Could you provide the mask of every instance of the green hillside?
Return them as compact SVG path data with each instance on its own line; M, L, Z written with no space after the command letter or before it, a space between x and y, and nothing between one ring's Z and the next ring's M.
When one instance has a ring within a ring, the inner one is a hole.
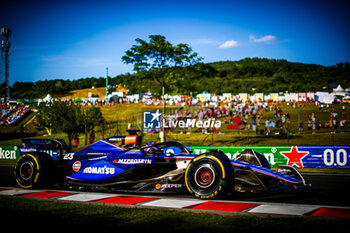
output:
M331 85L341 84L345 88L350 87L350 62L341 63L331 66L325 66L313 64L294 63L283 60L256 58L247 58L239 61L225 61L203 64L199 64L182 69L172 68L171 76L172 74L171 82L167 84L167 92L171 94L194 94L206 91L212 93L219 94L226 92L231 92L235 94L242 92L263 92L267 94L271 92L283 92L287 91L291 92L304 91L331 91ZM31 82L15 82L11 91L12 98L35 98L42 97L48 93L55 95L69 92L73 90L93 87L103 87L106 79L102 77L98 78L90 77L71 81L62 79ZM116 85L121 84L130 90L129 94L135 94L149 91L160 94L161 90L160 85L157 83L149 72L139 72L139 73L119 75L115 77L109 77L109 84Z
M235 94L242 92L247 92L252 93L259 92L263 92L267 94L271 92L283 92L287 91L291 92L304 91L332 91L331 86L340 84L345 88L350 87L350 63L339 63L334 66L325 66L312 64L294 63L282 60L255 58L248 58L238 61L225 61L203 64L199 64L197 68L201 72L193 72L193 70L176 75L176 71L174 71L174 80L169 85L168 92L172 94L194 94L206 91L211 93L220 94L226 92L231 92ZM147 73L120 75L109 81L114 84L122 83L133 93L138 93L150 91L160 94L160 88L157 82L147 75Z
M210 63L218 72L215 76L215 81L213 86L209 86L211 92L216 92L221 89L224 92L262 92L266 93L273 92L283 92L287 91L291 92L304 91L321 91L319 90L331 91L330 86L340 84L344 87L350 87L350 63L339 63L335 66L324 66L312 64L294 63L283 60L268 59L252 58L254 59L247 58L236 62L231 61Z

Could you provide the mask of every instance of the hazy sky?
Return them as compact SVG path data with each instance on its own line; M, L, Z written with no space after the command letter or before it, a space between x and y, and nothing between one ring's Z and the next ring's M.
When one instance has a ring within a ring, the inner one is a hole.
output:
M10 66L10 79L12 84L16 81L35 81L49 79L73 79L105 76L107 66L111 77L132 71L132 66L123 64L121 58L128 49L135 44L135 38L147 39L150 34L164 35L172 44L187 43L207 62L230 60L238 60L248 57L259 57L283 59L294 62L313 63L332 66L341 61L350 61L349 31L350 14L349 4L344 1L333 0L317 1L298 0L260 1L241 0L223 1L219 0L213 1L163 1L106 1L102 0L96 1L83 0L75 1L30 1L2 0L0 7L0 27L12 28Z

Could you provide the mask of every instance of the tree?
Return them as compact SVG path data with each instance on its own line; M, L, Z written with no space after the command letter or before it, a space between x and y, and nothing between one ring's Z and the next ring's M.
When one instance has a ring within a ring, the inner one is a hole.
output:
M62 132L66 133L68 137L68 142L70 146L72 140L75 135L79 135L81 133L85 133L85 144L87 144L87 134L98 124L104 121L101 111L99 107L94 107L82 109L80 105L67 105L63 102L57 101L53 102L52 106L39 106L39 113L37 116L39 126L45 127L49 133L49 128L55 132Z
M56 132L63 132L67 134L68 138L69 145L71 145L71 140L72 142L74 136L84 132L84 127L82 114L80 106L71 105L67 105L63 102L59 101L55 101L51 106L40 106L39 113L37 116L39 126L45 127L46 129L50 129Z
M162 122L164 118L165 108L165 101L164 97L167 86L175 77L175 73L183 67L194 65L202 60L192 49L189 45L182 43L174 45L167 41L165 37L160 35L150 35L149 37L150 41L148 42L138 38L135 40L137 45L133 45L131 49L127 50L121 60L126 64L133 64L136 72L148 71L148 74L156 80L161 86L163 103L162 116ZM165 135L163 125L162 126L162 130L163 134L160 140L165 141Z
M88 135L98 124L102 124L104 121L101 110L99 107L97 107L93 106L89 108L85 108L82 112L82 117L84 124L85 141L85 145L89 144L88 143Z

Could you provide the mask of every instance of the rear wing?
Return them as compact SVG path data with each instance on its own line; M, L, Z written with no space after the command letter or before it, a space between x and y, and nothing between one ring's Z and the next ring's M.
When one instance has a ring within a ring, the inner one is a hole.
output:
M56 155L59 157L66 153L69 153L71 149L65 142L64 139L22 139L22 142L24 147L19 148L21 154L31 151L38 151L47 153L51 155L55 159Z

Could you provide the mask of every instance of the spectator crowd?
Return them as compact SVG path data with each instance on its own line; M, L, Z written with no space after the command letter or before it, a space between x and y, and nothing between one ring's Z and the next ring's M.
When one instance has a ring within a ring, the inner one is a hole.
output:
M20 121L28 112L29 114L29 105L16 105L12 106L12 105L1 104L0 107L0 126L10 126L14 125Z

